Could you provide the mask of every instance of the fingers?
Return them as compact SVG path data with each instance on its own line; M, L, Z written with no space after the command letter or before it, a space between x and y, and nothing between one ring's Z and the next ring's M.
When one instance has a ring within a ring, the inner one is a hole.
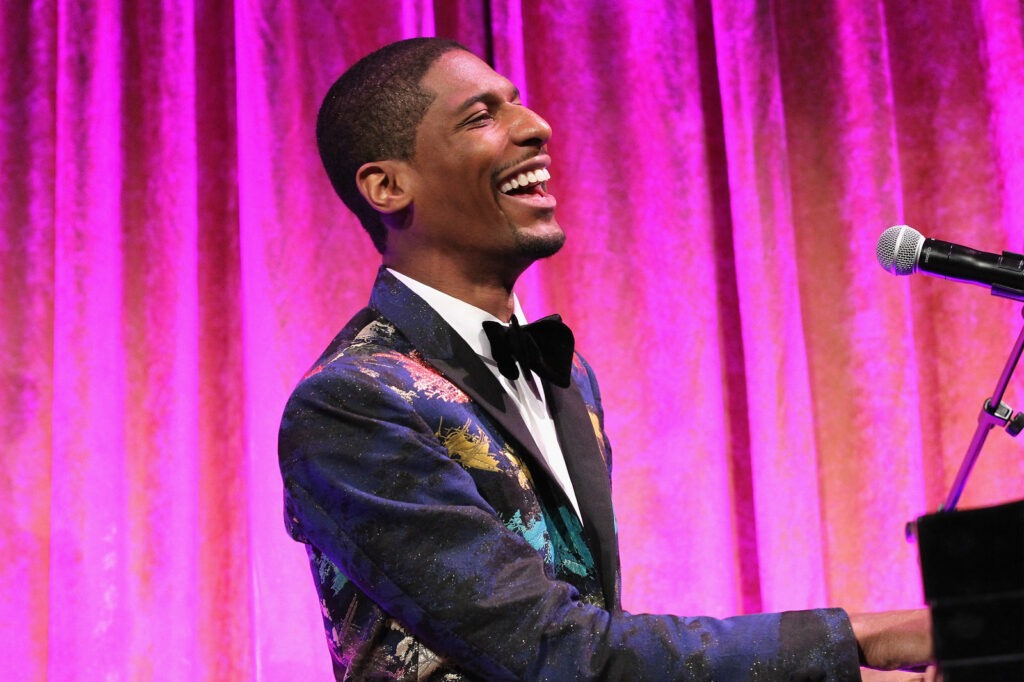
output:
M862 682L942 682L942 678L939 674L935 666L930 666L923 672L893 671L878 670L869 668L860 668Z

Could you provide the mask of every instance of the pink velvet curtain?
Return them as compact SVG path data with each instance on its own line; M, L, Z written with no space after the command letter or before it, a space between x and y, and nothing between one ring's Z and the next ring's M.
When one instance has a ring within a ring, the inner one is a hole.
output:
M419 0L308 2L301 0L14 0L0 8L0 509L0 654L9 680L288 679L328 678L328 658L304 552L283 533L275 433L284 401L296 379L367 296L377 260L368 239L333 194L316 157L312 126L321 95L344 67L383 42L422 34L457 37L511 77L554 128L552 183L569 241L563 253L528 272L519 291L529 315L561 311L600 377L616 461L614 480L628 610L714 615L828 605L860 610L921 604L916 548L903 540L903 524L941 503L1021 323L1019 304L990 297L984 289L919 277L895 280L875 265L874 242L886 226L907 221L927 235L992 251L1024 251L1024 25L1018 0L777 2L736 0ZM990 438L961 506L983 505L1024 497L1024 450L998 431Z

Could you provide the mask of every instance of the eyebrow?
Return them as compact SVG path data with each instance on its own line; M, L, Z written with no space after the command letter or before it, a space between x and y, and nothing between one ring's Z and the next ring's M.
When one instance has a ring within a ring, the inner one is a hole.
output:
M478 103L485 102L483 103L492 102L500 98L500 94L495 91L490 91L481 93L468 98L464 101L456 108L455 113L460 113L470 108ZM511 91L511 100L519 100L521 93L517 87L512 86Z

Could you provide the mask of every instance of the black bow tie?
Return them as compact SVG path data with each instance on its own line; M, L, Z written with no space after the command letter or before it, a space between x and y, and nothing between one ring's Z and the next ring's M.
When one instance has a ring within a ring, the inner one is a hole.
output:
M524 372L534 371L538 376L566 389L570 383L574 344L574 337L569 327L562 322L558 314L548 316L521 327L514 316L508 326L492 321L483 321L483 328L490 342L493 356L502 375L513 381L519 377L519 367L523 368Z

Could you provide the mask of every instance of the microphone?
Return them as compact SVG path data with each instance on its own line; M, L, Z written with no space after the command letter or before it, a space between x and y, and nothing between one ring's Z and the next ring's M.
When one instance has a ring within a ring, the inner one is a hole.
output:
M908 225L898 225L887 228L878 239L876 250L878 262L888 272L895 275L909 275L919 271L932 276L990 287L993 295L1024 301L1024 256L1005 251L1000 254L983 252L948 242L923 237L918 231Z

